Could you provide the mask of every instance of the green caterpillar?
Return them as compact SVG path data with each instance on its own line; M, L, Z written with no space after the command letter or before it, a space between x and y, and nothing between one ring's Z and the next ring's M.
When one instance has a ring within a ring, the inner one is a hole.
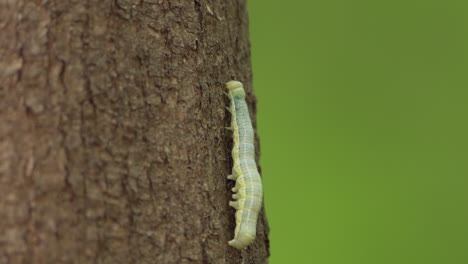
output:
M233 139L234 143L232 152L233 164L232 174L228 176L228 179L237 180L233 191L235 194L231 195L235 201L230 201L229 205L236 209L236 226L233 240L229 241L228 244L238 249L242 249L249 245L255 239L256 233L257 218L262 204L263 190L260 176L258 172L255 160L254 137L254 133L247 105L245 101L245 92L242 83L238 81L231 81L226 84L229 91L230 105L229 110L232 114L231 127L233 134Z

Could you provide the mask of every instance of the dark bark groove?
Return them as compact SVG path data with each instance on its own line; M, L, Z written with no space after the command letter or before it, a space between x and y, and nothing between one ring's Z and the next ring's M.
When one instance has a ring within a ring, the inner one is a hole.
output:
M250 108L255 109L255 99L252 93L247 11L245 1L99 0L0 0L0 263L268 263L268 228L263 211L260 217L257 242L242 252L228 246L234 230L234 210L228 207L233 183L225 179L230 170L230 134L224 129L230 117L226 112L225 82L234 79L242 81L247 89Z

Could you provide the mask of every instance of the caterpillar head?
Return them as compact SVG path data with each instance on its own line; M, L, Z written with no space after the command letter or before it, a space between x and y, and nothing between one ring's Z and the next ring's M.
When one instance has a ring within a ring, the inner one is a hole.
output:
M230 92L230 94L234 97L245 97L245 93L242 82L237 81L230 81L226 83L227 88Z

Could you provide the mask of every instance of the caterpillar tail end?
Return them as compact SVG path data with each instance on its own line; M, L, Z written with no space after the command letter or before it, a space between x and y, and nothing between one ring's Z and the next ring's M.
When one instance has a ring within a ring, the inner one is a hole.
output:
M247 234L243 234L243 235L240 234L237 236L232 240L228 242L229 245L240 250L245 248L252 243L255 238L255 236L252 236Z

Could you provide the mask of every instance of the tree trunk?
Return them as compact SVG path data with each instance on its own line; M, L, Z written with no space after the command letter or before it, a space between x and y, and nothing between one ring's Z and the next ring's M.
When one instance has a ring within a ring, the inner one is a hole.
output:
M119 0L0 0L0 263L268 263L268 227L263 211L260 215L256 242L241 252L226 244L234 236L234 210L228 206L234 182L226 180L232 165L230 150L232 139L224 127L228 126L230 117L226 110L225 82L234 79L244 82L253 118L255 114L255 99L252 93L247 11L245 1Z

